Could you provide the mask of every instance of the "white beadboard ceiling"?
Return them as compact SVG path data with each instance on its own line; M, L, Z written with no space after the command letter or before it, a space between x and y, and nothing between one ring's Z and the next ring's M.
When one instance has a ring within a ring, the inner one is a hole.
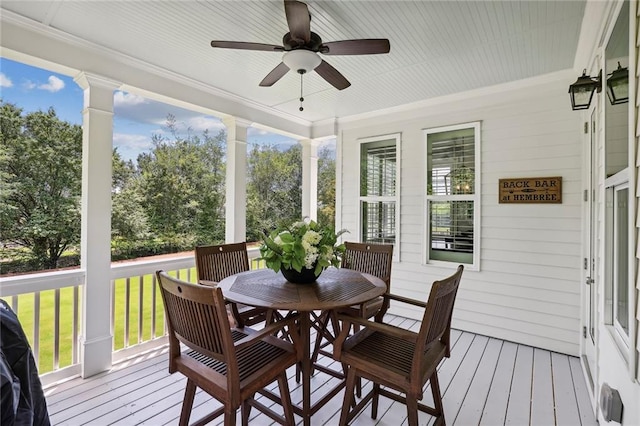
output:
M271 88L258 87L259 81L281 61L281 53L212 49L210 40L231 40L279 44L287 30L283 1L179 0L155 1L59 1L22 1L1 0L0 11L7 10L60 31L268 107L312 122L361 114L436 97L536 76L573 67L586 0L482 1L375 1L371 0L307 1L312 16L311 27L325 42L357 38L389 38L392 50L386 55L352 56L324 56L325 60L339 70L353 85L340 92L314 73L304 77L305 111L298 112L300 83L299 76L291 71Z

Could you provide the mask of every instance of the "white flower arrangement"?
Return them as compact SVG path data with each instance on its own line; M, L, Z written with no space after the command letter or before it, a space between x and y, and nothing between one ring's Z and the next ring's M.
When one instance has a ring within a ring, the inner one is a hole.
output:
M338 244L337 240L339 236L348 231L342 230L336 233L333 228L320 226L316 221L308 220L298 221L287 227L279 228L264 236L264 240L260 248L261 258L265 260L267 267L277 272L283 269L293 269L299 272L304 268L314 270L315 275L319 276L324 269L330 266L340 266L341 257L345 250L344 244Z

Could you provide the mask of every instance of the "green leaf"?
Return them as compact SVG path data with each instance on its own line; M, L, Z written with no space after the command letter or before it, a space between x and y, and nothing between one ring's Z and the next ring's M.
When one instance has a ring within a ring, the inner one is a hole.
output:
M279 235L283 243L287 244L288 243L293 243L295 240L292 234L288 232L283 232L279 234Z

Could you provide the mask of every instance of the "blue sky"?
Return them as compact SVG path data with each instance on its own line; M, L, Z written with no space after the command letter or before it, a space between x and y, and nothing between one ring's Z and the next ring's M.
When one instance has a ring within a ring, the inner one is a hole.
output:
M210 134L217 134L224 126L220 119L151 100L126 92L116 91L114 95L114 133L113 144L123 158L135 160L138 154L151 148L151 138L153 134L167 134L164 128L168 114L175 116L179 131L186 131L189 127L196 136L208 128ZM10 60L5 58L0 58L0 96L4 102L12 103L23 109L23 112L46 111L52 106L60 119L76 124L81 124L82 120L83 95L82 90L70 77ZM264 144L287 146L298 142L293 139L250 127L247 138L249 144Z

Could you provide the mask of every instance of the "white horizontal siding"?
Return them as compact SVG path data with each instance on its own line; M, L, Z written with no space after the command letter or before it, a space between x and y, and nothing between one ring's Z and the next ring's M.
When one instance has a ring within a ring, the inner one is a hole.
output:
M341 122L343 166L340 172L343 181L341 226L353 230L350 239L360 235L353 232L358 222L358 189L359 139L382 134L401 133L401 182L399 238L401 261L393 264L392 287L394 292L425 300L432 282L453 272L445 267L424 264L424 208L425 150L422 129L475 121L482 121L481 147L482 177L481 224L477 234L481 236L480 271L465 270L454 315L455 326L466 330L574 355L579 354L580 316L582 172L581 116L572 112L566 94L568 78L544 83L537 86L523 85L522 90L505 92L448 103L426 109L388 116L383 119ZM507 205L498 203L498 178L563 176L563 203L554 205L534 204ZM394 305L391 311L419 319L421 312Z

